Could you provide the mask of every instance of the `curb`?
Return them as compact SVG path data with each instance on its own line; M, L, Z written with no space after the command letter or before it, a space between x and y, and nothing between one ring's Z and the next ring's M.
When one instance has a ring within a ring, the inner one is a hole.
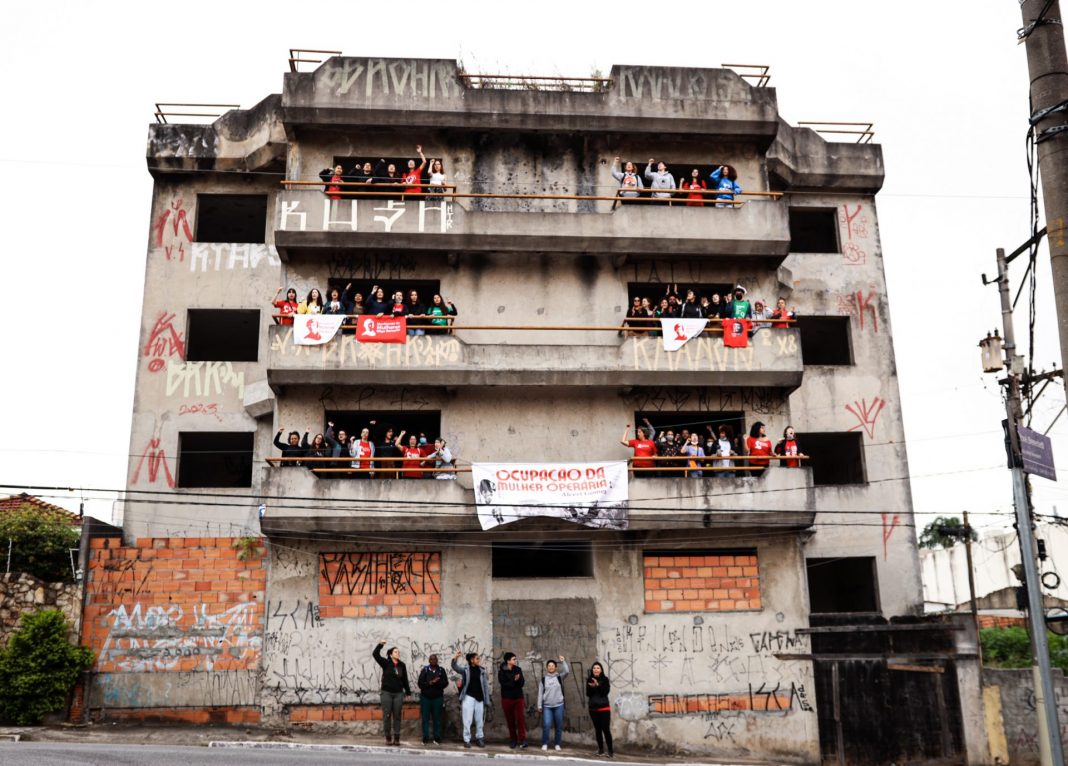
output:
M508 760L528 760L582 763L619 763L625 766L733 766L726 762L682 761L669 760L657 761L610 761L594 756L587 757L558 755L540 751L528 753L500 753L470 750L459 751L412 747L401 747L352 744L324 744L257 741L209 741L208 748L245 749L295 750L327 752L347 752L385 754L401 753L412 755L431 755L442 757L462 758L477 756L488 758Z

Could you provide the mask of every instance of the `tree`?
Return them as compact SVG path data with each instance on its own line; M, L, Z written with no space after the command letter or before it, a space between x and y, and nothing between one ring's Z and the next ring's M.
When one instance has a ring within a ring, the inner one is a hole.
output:
M27 573L47 582L69 581L73 579L69 550L78 546L80 531L70 525L69 520L43 512L30 506L24 506L16 510L0 514L0 555L5 563L9 539L11 548L11 571Z
M978 536L974 529L969 526L965 527L961 520L955 517L944 517L940 516L924 527L919 539L919 546L932 549L937 548L948 548L968 537L973 541L977 540Z
M6 647L0 650L0 719L23 725L38 725L45 715L63 709L70 691L81 673L89 669L94 661L94 654L88 647L69 645L67 637L70 627L60 610L49 609L23 615L19 629L11 636Z

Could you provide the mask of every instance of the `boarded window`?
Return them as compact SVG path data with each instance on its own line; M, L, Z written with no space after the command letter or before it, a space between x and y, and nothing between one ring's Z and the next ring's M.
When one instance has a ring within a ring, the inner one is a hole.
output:
M197 199L196 222L196 241L203 242L251 243L265 243L267 216L267 195L207 194L198 194Z
M797 253L840 253L837 210L833 208L790 207L789 212L789 221L791 241L790 251Z
M643 555L643 568L646 612L735 611L761 608L761 602L758 561L756 549L730 549L726 550L705 550L645 551Z
M802 349L802 357L804 365L849 365L853 364L850 334L850 319L846 316L802 316L798 318Z
M492 577L497 578L538 578L591 577L593 573L591 545L589 541L565 541L547 540L535 542L494 542L492 550Z
M208 487L251 487L254 433L250 432L179 432L179 446L177 486L185 488Z
M843 558L808 558L806 563L811 613L879 612L876 582L876 567L874 557L847 557Z
M186 360L191 361L223 361L254 362L258 360L260 310L230 309L189 309L187 320L187 335Z

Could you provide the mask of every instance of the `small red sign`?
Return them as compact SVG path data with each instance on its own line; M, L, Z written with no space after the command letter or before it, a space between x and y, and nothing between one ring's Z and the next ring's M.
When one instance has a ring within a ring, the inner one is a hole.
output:
M369 315L360 315L357 322L356 337L359 342L397 343L406 343L407 336L406 317L381 317Z

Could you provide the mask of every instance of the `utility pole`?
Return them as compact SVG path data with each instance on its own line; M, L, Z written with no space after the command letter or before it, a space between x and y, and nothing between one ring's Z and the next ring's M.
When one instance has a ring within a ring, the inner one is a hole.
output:
M969 522L969 512L964 510L963 515L964 536L967 566L968 570L968 580L971 612L976 631L978 637L980 629L977 606L972 549L972 528Z
M1058 0L1020 0L1023 25L1022 33L1026 51L1030 83L1031 120L1034 124L1043 197L1062 362L1068 362L1068 240L1065 227L1068 220L1068 56L1065 45L1064 29Z
M1008 273L1008 261L1003 248L997 249L998 283L1003 321L1004 351L1007 373L1004 383L1007 387L1005 400L1016 523L1028 601L1028 612L1033 658L1036 663L1034 691L1039 733L1040 759L1043 766L1061 766L1065 763L1052 676L1042 595L1037 565L1037 550L1033 533L1032 513L1026 480L1022 465L1022 453L1017 429L1023 418L1020 378L1023 366L1017 361Z

